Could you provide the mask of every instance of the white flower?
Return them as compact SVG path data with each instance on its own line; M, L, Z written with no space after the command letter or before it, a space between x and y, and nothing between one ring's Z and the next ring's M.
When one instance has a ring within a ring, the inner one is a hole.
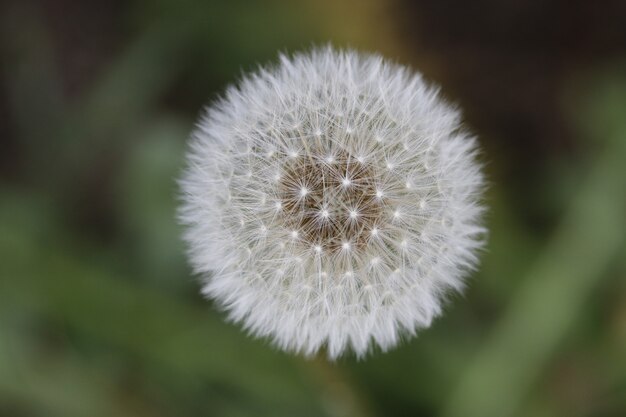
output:
M241 323L255 335L268 336L278 347L310 355L325 347L330 358L335 358L350 348L361 357L375 344L385 350L397 344L401 336L429 326L440 313L446 292L462 289L464 274L474 266L484 230L480 223L483 176L475 158L475 141L460 126L460 113L440 99L438 92L418 75L376 56L327 48L289 57L281 56L279 65L259 70L228 90L225 97L206 110L191 139L187 168L181 182L184 200L179 214L186 227L185 237L194 269L204 277L203 293L218 302L233 320Z

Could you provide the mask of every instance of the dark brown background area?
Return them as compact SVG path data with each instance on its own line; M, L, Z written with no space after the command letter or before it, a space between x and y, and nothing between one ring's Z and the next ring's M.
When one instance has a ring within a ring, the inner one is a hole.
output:
M510 198L519 198L519 205L527 212L537 209L524 203L549 173L551 163L567 158L575 163L588 148L569 119L567 102L576 98L567 93L589 72L624 61L626 54L626 2L614 0L600 4L584 1L514 1L481 0L469 2L444 1L403 1L402 27L411 52L415 57L429 62L428 74L445 86L445 92L464 108L467 120L481 135L491 154L497 154L500 173L512 185ZM545 222L542 212L533 212L534 221Z

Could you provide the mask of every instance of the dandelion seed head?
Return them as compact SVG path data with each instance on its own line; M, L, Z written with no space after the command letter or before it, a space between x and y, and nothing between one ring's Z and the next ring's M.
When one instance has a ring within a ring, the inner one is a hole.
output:
M228 90L223 98L207 109L190 141L187 167L180 182L183 199L178 215L186 227L184 236L193 267L204 279L203 293L218 302L231 318L256 335L267 337L279 348L311 355L323 348L332 359L350 350L362 357L376 345L384 351L396 345L401 335L413 335L440 314L446 292L462 290L465 275L477 265L477 252L483 240L481 193L484 184L480 166L476 161L476 141L460 126L460 117L421 76L377 56L323 48L289 57L281 56L279 65L262 69Z

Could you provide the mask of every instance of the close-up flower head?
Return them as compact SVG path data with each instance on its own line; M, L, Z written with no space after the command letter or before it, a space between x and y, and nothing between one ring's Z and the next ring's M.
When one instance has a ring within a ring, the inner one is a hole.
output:
M277 347L310 355L325 347L331 359L350 349L362 357L374 343L384 351L396 345L403 335L413 335L440 314L448 292L462 290L466 273L474 267L484 230L480 221L483 178L476 157L476 140L462 128L459 111L443 100L437 88L424 81L421 75L375 55L364 55L350 50L340 51L328 47L290 56L281 55L279 64L262 68L228 89L225 95L206 110L191 138L187 168L181 183L183 204L179 214L186 227L185 237L194 269L203 276L203 291L253 334L270 338Z
M295 417L626 417L626 142L626 3L622 0L602 2L482 0L451 2L443 0L217 0L33 1L7 0L0 4L0 416L23 417Z

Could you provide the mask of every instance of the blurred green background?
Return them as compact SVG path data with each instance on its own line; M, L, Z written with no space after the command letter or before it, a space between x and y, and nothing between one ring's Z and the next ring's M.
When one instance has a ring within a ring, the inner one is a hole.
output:
M443 417L578 416L626 416L626 2L516 1L305 0L235 1L178 0L84 1L3 1L0 6L0 416L140 416L439 416ZM443 87L445 95L463 108L468 126L479 136L490 185L487 198L490 235L479 272L471 276L466 294L457 296L431 328L393 351L358 361L348 357L334 363L283 354L225 322L222 315L198 294L199 286L186 263L176 220L176 179L182 167L185 142L202 107L255 65L275 60L279 51L292 51L327 42L380 53L419 70Z

